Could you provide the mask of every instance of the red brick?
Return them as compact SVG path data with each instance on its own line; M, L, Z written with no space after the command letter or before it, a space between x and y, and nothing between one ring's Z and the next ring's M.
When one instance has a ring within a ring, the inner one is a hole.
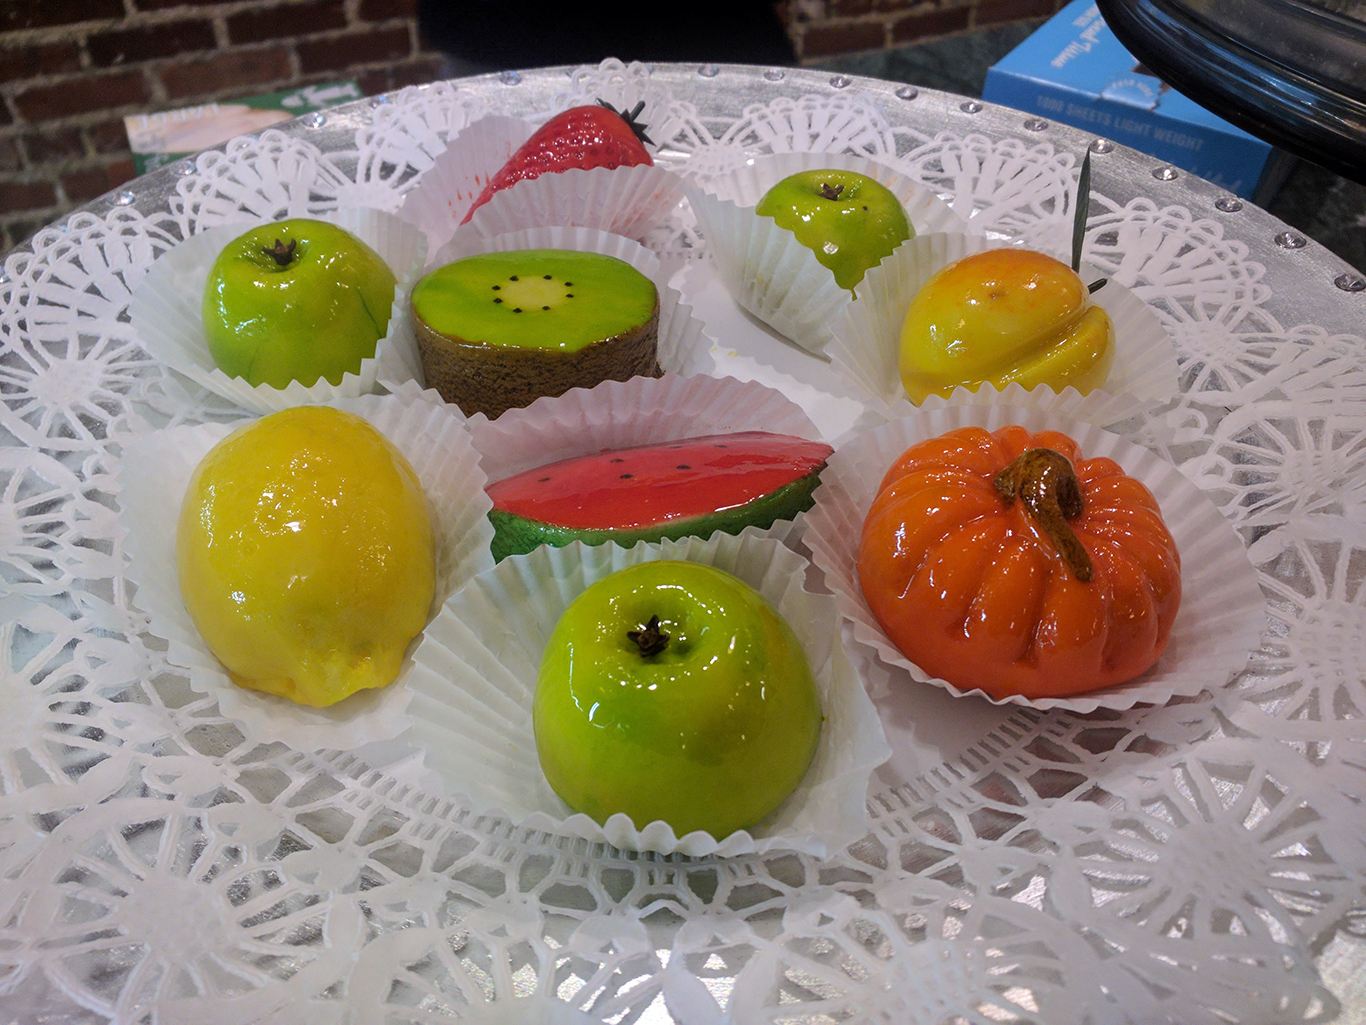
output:
M368 96L400 89L407 86L427 83L437 80L441 73L441 57L425 56L412 61L358 72L354 76L363 93Z
M299 2L290 1L270 8L244 11L227 19L229 38L233 43L258 42L297 36L345 27L346 21L342 0L306 0Z
M40 75L79 71L81 67L79 49L74 43L56 43L48 45L16 47L0 51L0 80L7 81Z
M30 165L40 164L55 161L65 161L84 158L85 150L79 130L74 128L64 129L54 129L48 128L42 131L29 134L24 137L24 148Z
M125 13L122 0L5 0L0 5L0 32L77 23L86 21L123 18Z
M272 46L270 47L221 53L206 60L171 65L162 69L160 77L169 98L175 99L285 80L292 75L288 46Z
M812 57L830 55L856 51L882 48L885 44L886 34L885 25L881 22L842 23L812 24L802 35L802 57Z
M231 0L134 0L134 5L137 10L144 11L160 10L173 7L188 6L205 7L218 5Z
M346 69L354 65L396 60L411 55L412 47L409 30L404 27L355 32L323 39L302 41L295 44L302 72L306 74L323 71Z
M417 0L361 0L359 8L359 16L362 21L375 22L395 18L413 18L417 16Z
M892 25L892 39L896 44L963 31L969 27L969 8L960 8L955 10L943 11L931 11L924 14L909 15L899 19Z
M29 121L36 122L85 112L143 103L149 99L147 86L140 72L129 71L116 74L97 76L86 76L58 84L29 89L13 97L18 112Z
M96 153L104 154L129 150L129 142L124 124L122 119L115 119L92 126L87 129L87 134Z
M61 180L64 191L71 202L78 203L88 202L130 180L135 176L132 160L122 160L103 167L93 168L69 173L62 176Z
M51 182L37 181L28 183L18 182L8 182L0 183L0 212L4 213L37 209L52 206L57 202L55 190Z
M355 73L353 76L364 96L372 96L387 92L393 88L392 79L389 68L377 68Z
M983 0L974 9L974 26L978 27L1049 15L1054 12L1054 0Z
M850 17L866 14L872 10L873 5L872 0L827 0L827 16L831 18Z
M441 76L442 62L439 56L421 57L410 63L395 65L391 69L392 88L399 89L411 85L423 84L437 80Z
M88 38L87 47L94 67L108 67L214 48L215 39L212 27L208 21L181 21L140 28L99 34Z
M17 171L21 163L19 151L15 142L10 139L0 139L0 171Z

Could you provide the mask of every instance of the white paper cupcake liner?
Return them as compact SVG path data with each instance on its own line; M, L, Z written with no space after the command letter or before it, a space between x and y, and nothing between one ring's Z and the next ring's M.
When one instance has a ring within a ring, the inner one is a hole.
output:
M1044 384L1028 390L1015 381L1003 389L983 388L973 392L965 387L956 388L947 398L936 395L929 396L917 407L903 397L888 407L877 401L867 401L864 421L869 428L924 411L938 410L951 406L986 406L1005 405L1047 412L1051 415L1086 422L1126 435L1140 423L1145 433L1145 447L1156 448L1174 443L1178 434L1165 416L1154 415L1154 405L1127 392L1116 395L1098 389L1083 395L1070 386L1059 393Z
M872 770L890 756L879 720L841 647L832 599L804 591L805 561L776 541L749 530L739 536L724 535L652 545L542 548L528 555L510 557L457 593L430 626L415 656L409 740L425 749L427 765L441 774L448 792L468 800L477 813L505 816L518 826L571 835L629 850L724 856L783 849L825 856L866 835L866 791ZM792 626L811 662L826 718L815 759L801 785L778 810L753 829L718 838L699 831L676 837L667 823L655 822L638 831L625 814L613 815L603 827L585 815L572 813L547 784L540 769L532 726L532 698L542 652L553 628L571 601L591 583L632 564L663 559L681 559L714 565L739 577L766 597Z
M1170 464L1149 451L1090 424L1060 416L1047 409L1010 406L949 406L935 410L923 410L853 439L836 452L823 475L803 539L852 628L854 640L872 647L882 662L905 672L913 679L943 687L958 697L968 694L996 703L1089 712L1099 708L1124 710L1140 702L1157 704L1224 685L1231 675L1242 670L1266 625L1265 603L1253 568L1237 533L1207 496ZM966 691L924 672L897 650L868 608L857 579L857 551L864 521L886 470L910 445L960 427L979 426L991 430L1017 423L1032 431L1058 430L1075 439L1086 458L1109 456L1154 493L1181 557L1183 596L1166 651L1153 668L1128 683L1069 698L1027 699L1018 695L997 701L978 689Z
M494 194L462 228L461 224L474 200L507 160L535 131L530 123L513 118L492 115L470 125L455 138L406 197L399 216L425 230L434 250L458 233L489 237L523 229L547 226L583 226L638 239L662 222L683 198L683 179L659 165L569 170L519 182Z
M468 125L457 134L423 174L417 184L405 194L397 213L399 217L423 230L430 243L429 252L433 252L452 237L470 207L494 175L533 133L534 127L523 119L500 115L488 115Z
M557 461L614 449L657 444L701 436L757 430L791 435L815 441L822 440L819 431L798 405L776 390L730 378L664 376L660 378L634 378L625 382L607 381L591 389L573 389L558 397L539 399L528 407L509 410L492 422L481 413L471 418L468 425L486 477L490 484ZM805 515L800 513L795 520L779 520L764 532L790 545L798 542Z
M851 304L834 329L836 338L826 349L835 372L870 405L888 411L897 401L907 401L899 371L899 347L901 328L912 299L927 280L941 268L968 255L988 249L1006 247L1008 243L967 234L937 233L912 238L868 274L856 290L860 300ZM1117 422L1133 414L1135 401L1142 409L1166 402L1177 396L1179 374L1174 344L1151 309L1129 289L1111 280L1092 297L1114 321L1116 342L1115 361L1102 390L1115 398L1117 404L1096 414L1102 422ZM1088 282L1107 276L1098 270L1083 264L1081 275ZM984 387L989 402L994 391ZM955 400L968 391L960 388Z
M484 253L536 248L557 249L596 253L620 259L650 279L656 286L660 305L657 348L658 363L667 372L692 375L704 372L712 366L709 353L714 342L705 332L705 324L694 315L693 308L682 301L681 294L668 284L668 277L655 254L632 240L607 231L583 227L553 226L520 230L487 238L461 233L437 251L430 266L438 267L462 258Z
M118 473L120 523L126 535L124 547L130 561L127 576L137 587L135 603L151 617L151 631L169 642L169 662L189 669L192 689L217 696L221 713L239 723L249 739L259 742L282 742L299 751L352 747L397 736L408 726L404 711L410 697L405 682L411 673L413 642L397 679L386 687L361 691L328 708L314 708L233 684L196 629L182 602L176 566L175 541L181 504L192 471L215 444L244 422L180 427L139 436L125 445ZM329 404L365 418L401 450L420 478L432 517L437 563L432 617L444 602L471 577L492 567L492 528L486 514L492 506L483 489L485 480L466 429L440 405L375 395L337 401Z
M186 240L158 258L133 294L127 311L139 343L154 357L196 383L252 412L266 413L297 405L325 403L373 392L379 380L398 381L420 376L420 365L408 309L408 294L428 255L426 240L420 231L392 215L375 209L352 209L317 216L352 232L381 256L398 278L387 334L377 342L375 357L362 360L358 372L345 374L338 386L321 379L309 388L296 381L282 390L263 384L254 387L241 377L230 377L214 364L203 329L202 298L211 267L221 250L251 227L271 222L255 217L212 228Z
M745 309L799 345L818 353L833 340L835 324L853 302L848 291L836 285L833 274L788 229L780 228L772 218L758 216L753 210L771 186L791 174L814 169L840 169L860 172L887 186L901 201L916 233L965 230L967 224L930 190L885 165L854 155L793 152L754 158L753 164L708 180L705 187L689 186L686 192L710 251L715 255L720 276L733 297Z

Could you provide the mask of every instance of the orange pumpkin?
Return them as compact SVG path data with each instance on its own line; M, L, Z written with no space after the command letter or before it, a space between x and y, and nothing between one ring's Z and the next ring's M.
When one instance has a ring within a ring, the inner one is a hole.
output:
M857 563L862 590L874 615L901 652L924 670L965 690L979 687L991 696L1064 697L1126 682L1151 667L1165 650L1181 597L1180 557L1151 491L1108 458L1082 459L1074 440L1058 432L1031 433L1016 425L993 432L967 427L915 445L902 454L886 474L864 524Z

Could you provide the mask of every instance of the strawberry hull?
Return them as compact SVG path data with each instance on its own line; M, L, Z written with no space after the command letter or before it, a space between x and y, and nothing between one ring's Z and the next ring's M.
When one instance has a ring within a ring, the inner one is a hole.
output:
M822 443L762 432L742 432L606 452L559 462L498 482L487 489L494 507L489 515L496 531L492 547L495 559L530 551L542 544L563 546L577 539L594 545L611 541L628 547L640 540L654 541L691 535L707 536L718 530L736 534L748 526L766 527L810 508L820 472L832 450Z

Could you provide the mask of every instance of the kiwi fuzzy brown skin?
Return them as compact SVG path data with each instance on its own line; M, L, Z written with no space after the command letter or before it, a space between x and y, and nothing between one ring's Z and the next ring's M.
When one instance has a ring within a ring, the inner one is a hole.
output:
M427 386L436 389L446 401L456 403L467 417L480 412L492 420L508 409L526 406L541 396L557 396L575 387L592 387L606 380L624 381L636 376L661 377L657 354L659 306L657 298L654 310L643 325L572 352L489 345L439 333L428 325L413 308L414 326Z

